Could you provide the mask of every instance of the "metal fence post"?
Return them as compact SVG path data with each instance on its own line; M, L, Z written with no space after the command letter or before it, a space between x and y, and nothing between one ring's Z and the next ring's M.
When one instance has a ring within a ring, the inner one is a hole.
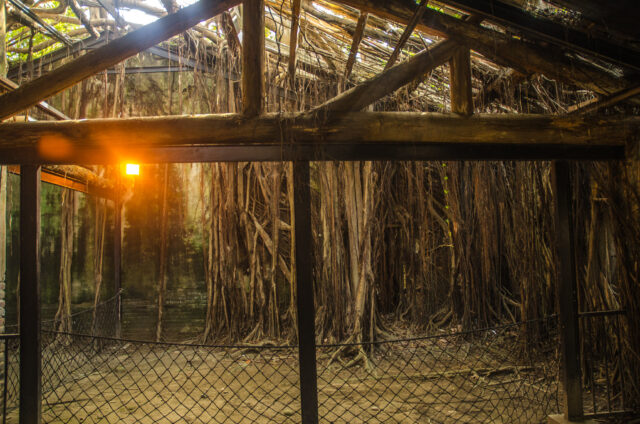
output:
M41 169L39 165L22 165L20 183L20 273L21 277L20 292L20 393L19 420L20 424L39 424L41 420L41 361L40 280L40 254L39 249L40 227L40 173Z
M310 206L310 167L308 161L294 161L293 163L295 250L297 301L298 333L302 424L318 424L318 406L315 331L315 316L313 282L313 263Z
M122 316L121 297L121 266L122 258L121 254L122 238L122 202L120 174L118 168L116 178L116 185L114 205L114 227L113 231L114 243L113 247L114 261L114 280L115 302L115 313L116 317L115 330L115 338L121 338L121 320Z
M580 355L577 290L576 265L574 251L574 228L572 218L571 188L570 167L567 161L556 161L553 165L553 175L555 199L556 234L557 244L558 266L556 293L560 336L561 352L560 363L562 370L561 379L564 391L565 418L569 420L580 419L583 415L583 408Z

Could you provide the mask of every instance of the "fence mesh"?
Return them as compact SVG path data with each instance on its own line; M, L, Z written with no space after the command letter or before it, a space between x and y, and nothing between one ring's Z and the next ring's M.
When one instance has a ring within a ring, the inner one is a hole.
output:
M46 332L43 368L43 408L45 421L96 423L102 422L205 423L279 422L300 422L298 363L297 349L293 347L211 346L141 342L54 332Z
M20 353L19 348L19 338L17 335L11 336L4 335L0 337L0 352L2 360L0 368L0 373L1 377L0 381L2 392L0 396L2 419L5 423L5 417L16 413L19 405L19 357Z
M86 423L124 422L141 423L190 423L301 422L298 350L296 346L234 346L147 342L114 338L114 303L112 298L94 310L74 314L72 321L73 333L59 332L54 321L43 323L42 345L43 422ZM403 423L416 422L437 423L472 422L521 423L545 422L548 415L558 411L557 342L556 320L550 319L465 332L439 332L432 336L370 343L319 345L317 352L319 414L321 423ZM17 422L18 380L18 344L16 339L9 355L8 390L6 422ZM524 340L531 324L549 335L542 341L534 342Z
M554 336L532 349L526 346L522 337L522 324L469 332L447 333L426 337L376 343L322 346L319 350L318 388L321 422L352 422L383 423L406 422L449 423L470 422L518 423L545 422L549 414L560 409L557 402L557 365L555 350L557 340ZM336 352L347 352L347 358L336 358ZM555 321L548 324L555 328Z

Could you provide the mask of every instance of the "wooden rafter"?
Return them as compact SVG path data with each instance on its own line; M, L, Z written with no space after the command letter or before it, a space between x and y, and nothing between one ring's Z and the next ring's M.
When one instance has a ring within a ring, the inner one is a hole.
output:
M401 51L414 30L419 21L421 20L423 15L426 10L428 0L421 0L421 1L418 7L415 11L411 19L405 28L401 36L385 66L385 70L389 68L394 65L398 58Z
M635 51L587 33L577 30L541 17L537 17L503 1L488 2L484 0L441 0L445 3L465 11L481 16L490 21L520 30L524 33L554 44L595 56L610 62L640 70L640 55Z
M241 0L202 0L130 33L82 56L48 73L21 86L16 90L0 96L0 119L5 119L73 85L82 80L108 68L125 59L190 28L202 20L210 18L238 4Z
M45 102L40 102L36 104L36 107L46 114L56 119L65 120L70 118L61 112ZM0 76L0 87L7 91L12 91L18 88L18 85L12 81L4 77Z
M304 152L310 158L320 155L323 159L330 159L332 151L336 159L359 160L369 157L377 149L383 149L382 159L406 158L421 158L420 149L442 149L453 158L473 157L478 148L482 153L481 158L502 158L506 154L500 149L514 149L522 155L528 151L532 159L542 157L551 158L560 153L597 153L596 159L623 157L626 144L630 139L637 143L640 117L606 117L535 115L475 115L465 118L455 114L381 112L351 112L322 119L306 114L266 114L252 118L238 114L89 120L75 121L6 123L0 124L0 163L120 163L129 159L142 162L228 160L278 160L292 157L292 152ZM54 156L46 156L47 145L53 141L66 147ZM206 153L211 147L217 156ZM240 156L228 156L233 152Z
M298 38L299 24L301 5L301 0L293 0L292 6L291 23L290 34L289 49L289 53L288 72L291 82L292 88L295 79L296 59L296 54Z
M348 79L352 71L357 55L360 43L363 37L366 24L368 17L368 13L364 12L361 12L358 19L349 54L347 62L345 67L344 78Z
M360 110L418 78L422 78L424 74L445 63L451 56L458 46L455 42L445 40L432 48L424 51L368 80L344 92L314 109L313 113L320 115L335 112Z
M603 94L613 93L628 87L630 83L625 79L614 75L600 68L581 62L574 61L552 50L525 43L509 36L453 17L427 8L421 22L416 28L437 33L445 37L453 39L479 53L495 63L515 69L524 74L542 73L550 78L569 83ZM405 24L409 22L415 11L417 5L413 6L411 2L376 0L337 0L341 3L369 12L375 12L379 16Z
M243 45L242 66L242 110L245 116L251 117L261 114L263 109L264 73L265 31L264 18L265 11L264 4L264 0L253 0L243 2L243 34L242 41Z
M595 112L602 108L612 106L619 103L636 96L640 95L640 84L639 84L620 91L609 96L599 99L594 99L581 104L576 107L570 108L570 114L586 114Z
M42 167L41 176L42 181L55 185L95 196L111 199L115 198L114 188L112 183L108 180L97 175L88 169L73 165L48 165ZM8 171L14 174L20 174L20 167L15 165L8 166Z

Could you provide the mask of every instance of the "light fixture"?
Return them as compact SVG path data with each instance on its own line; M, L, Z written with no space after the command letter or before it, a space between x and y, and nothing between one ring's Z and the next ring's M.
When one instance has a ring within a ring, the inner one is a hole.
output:
M127 163L125 167L125 171L126 175L139 175L140 171L140 166L139 164L135 164Z

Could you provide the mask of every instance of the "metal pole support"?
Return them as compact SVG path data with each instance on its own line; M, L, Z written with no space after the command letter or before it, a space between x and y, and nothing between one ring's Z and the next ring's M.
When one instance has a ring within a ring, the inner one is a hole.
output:
M583 416L583 406L581 376L577 289L576 266L574 247L574 229L571 194L570 164L565 161L556 161L553 165L553 175L555 198L556 231L557 235L558 279L556 289L556 293L561 351L560 363L561 369L561 378L564 391L565 418L569 420L580 420Z
M40 253L39 249L40 229L40 201L41 167L37 165L22 165L21 169L20 188L20 273L21 277L20 292L20 393L19 420L20 424L40 424L41 420L41 332L40 309Z
M310 206L310 167L308 161L293 161L295 250L297 301L300 381L302 420L302 424L318 424L317 376L316 361L315 328L315 315L313 281L313 263Z

